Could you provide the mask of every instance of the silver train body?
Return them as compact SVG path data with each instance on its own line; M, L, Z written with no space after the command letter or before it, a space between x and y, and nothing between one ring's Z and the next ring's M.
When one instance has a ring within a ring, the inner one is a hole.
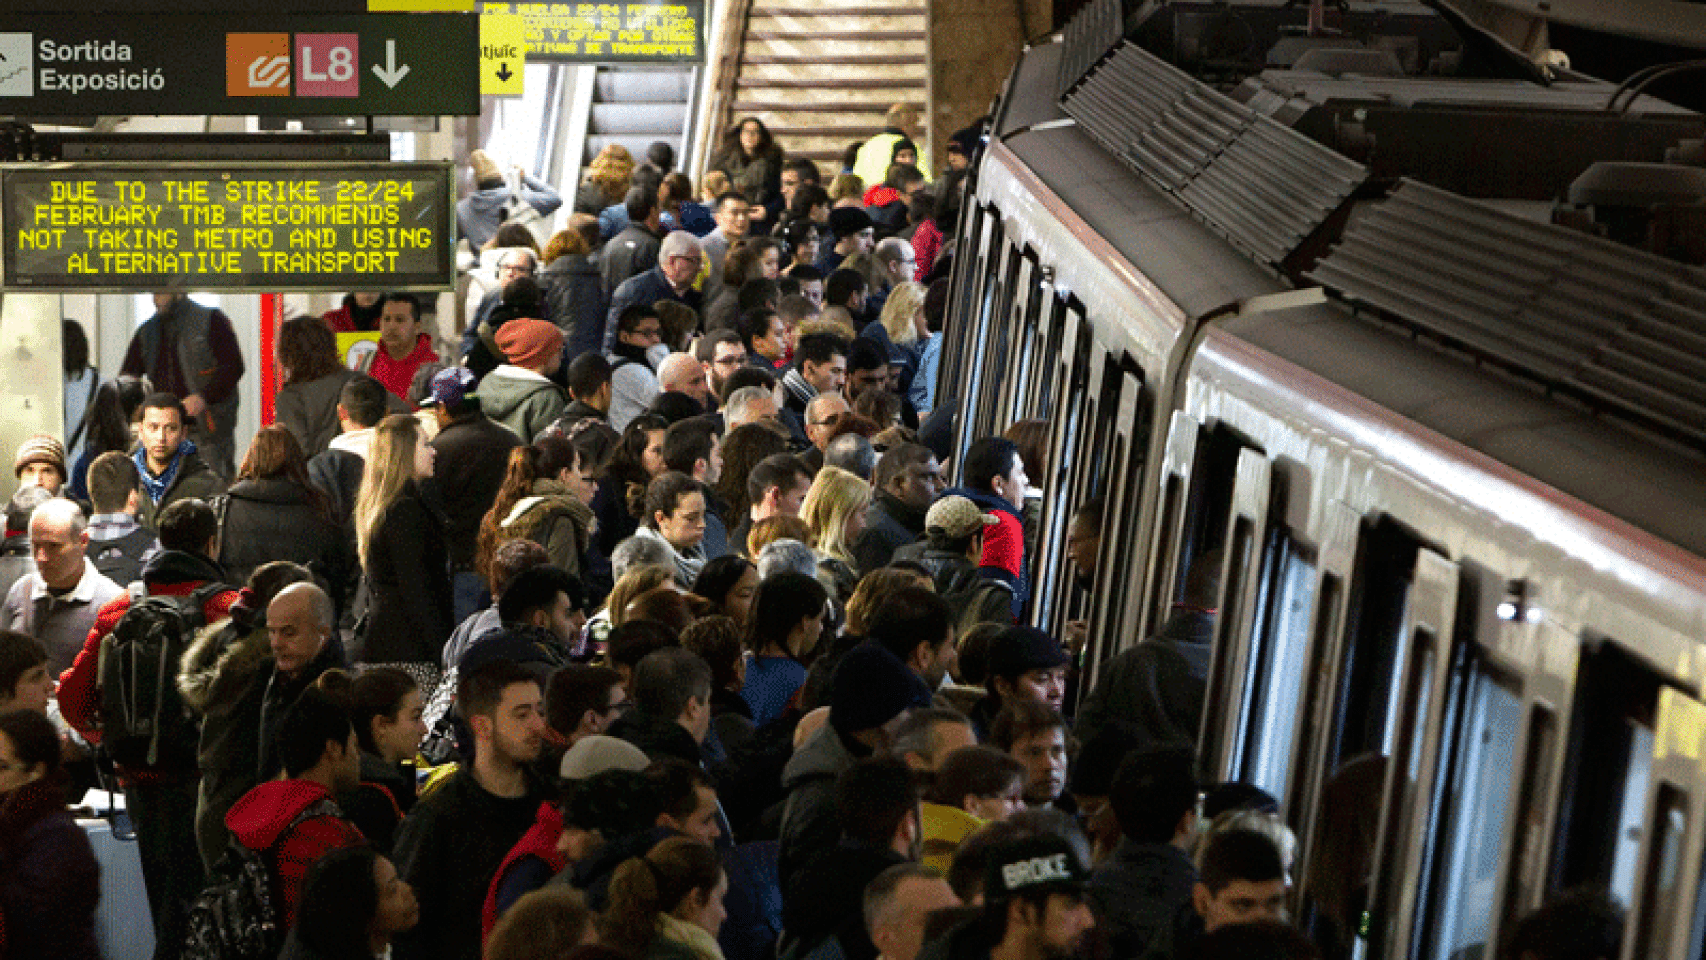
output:
M1003 94L962 214L939 396L959 398L958 449L1023 417L1051 423L1033 601L1037 623L1059 630L1073 617L1091 620L1090 683L1096 666L1147 635L1167 618L1189 565L1214 551L1222 564L1216 647L1199 750L1208 775L1252 782L1275 795L1299 839L1297 909L1320 912L1322 846L1337 839L1319 817L1333 777L1358 758L1388 757L1367 804L1366 910L1349 954L1387 959L1489 956L1516 919L1567 886L1606 886L1631 912L1622 958L1699 958L1706 922L1706 460L1698 447L1572 401L1312 288L1297 289L1115 157L1061 110L1057 78L1066 43L1028 49ZM1074 585L1063 554L1071 512L1091 495L1108 503L1094 590ZM1362 867L1338 886L1362 887Z

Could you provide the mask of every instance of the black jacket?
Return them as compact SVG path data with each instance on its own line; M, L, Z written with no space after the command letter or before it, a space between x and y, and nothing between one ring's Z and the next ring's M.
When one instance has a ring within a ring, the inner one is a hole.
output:
M1195 915L1191 895L1198 875L1188 855L1170 843L1136 843L1123 838L1110 858L1094 870L1089 887L1090 896L1113 947L1114 957L1135 958L1160 940L1173 943Z
M797 881L785 889L784 926L788 940L797 940L800 949L809 950L831 937L838 937L845 960L875 960L879 952L871 941L864 921L863 908L864 888L888 867L908 862L892 850L844 839L839 844L815 858L799 875Z
M220 537L220 559L233 583L246 583L256 567L275 560L289 560L309 567L332 585L334 602L338 602L351 560L343 531L330 513L307 488L282 476L239 481L227 491Z
M364 571L370 604L365 642L358 659L370 663L414 662L437 663L454 626L451 589L447 569L446 519L441 511L422 496L419 486L411 484L382 517L368 550Z
M1177 611L1155 636L1123 651L1105 664L1095 688L1078 709L1074 736L1086 744L1107 726L1116 725L1138 738L1134 750L1194 746L1200 722L1211 655L1214 622L1212 614L1185 610Z
M888 564L897 549L918 540L924 531L925 510L915 509L887 492L879 490L874 493L872 507L867 514L867 525L852 545L852 552L860 571L870 572Z
M361 782L355 790L339 795L337 802L347 819L356 826L377 851L389 856L393 848L397 829L403 816L413 808L417 797L412 768L386 762L378 756L364 751L361 756Z
M1006 583L983 576L976 564L962 554L932 548L925 542L917 542L896 549L890 559L917 562L931 572L936 592L948 602L954 614L956 629L962 636L978 623L1012 624L1012 590Z
M523 442L516 434L480 413L472 413L445 426L431 442L436 452L433 481L446 517L450 560L454 571L473 570L480 522L495 500L505 474L509 452Z
M538 275L548 314L553 322L566 333L565 359L569 361L585 352L602 350L608 296L600 276L599 267L588 255L571 254L560 257L541 270Z
M543 790L530 782L528 792L521 798L499 798L481 787L470 770L464 768L417 804L398 830L393 857L400 875L413 887L419 902L421 920L416 928L395 941L397 960L465 960L481 956L481 914L490 883L506 855L534 823L539 804L545 799Z
M642 750L653 761L668 758L678 759L695 766L700 766L703 760L703 751L690 733L675 720L659 718L636 708L618 717L607 730L607 735L625 740Z
M643 223L630 222L609 240L601 250L599 268L605 292L612 292L626 280L657 266L662 238Z

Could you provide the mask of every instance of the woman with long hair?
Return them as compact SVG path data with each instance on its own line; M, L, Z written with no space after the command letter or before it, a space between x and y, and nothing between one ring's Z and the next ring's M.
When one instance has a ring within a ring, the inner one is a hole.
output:
M888 294L877 324L868 325L862 335L874 340L886 341L885 347L892 365L900 367L897 395L906 397L918 370L923 347L928 337L924 309L927 288L916 282L907 281L896 285Z
M680 472L666 471L652 481L640 501L630 500L632 505L644 513L635 535L660 540L670 547L678 588L689 590L706 562L703 550L707 508L705 496L698 482Z
M787 247L790 261L783 273L791 277L798 268L808 267L815 271L825 229L808 214L789 221L781 233ZM801 187L796 193L796 200L808 187L822 192L819 186L808 184ZM827 211L827 202L823 207Z
M104 382L98 387L88 412L87 430L81 455L74 459L65 495L81 502L88 502L87 475L90 464L104 452L129 453L134 443L128 418L125 414L118 386L111 382Z
M276 422L288 429L300 445L306 457L311 457L326 449L341 428L336 409L343 386L355 373L344 366L340 359L333 332L321 318L303 315L289 318L279 327L277 353L283 383L275 398Z
M590 505L596 488L583 472L578 448L560 436L547 435L511 451L507 471L495 501L482 520L476 545L475 566L480 576L490 582L492 558L500 542L518 537L533 540L546 548L553 564L587 583L587 573L599 566L598 558L587 555L597 547L593 542L595 519ZM596 599L608 592L608 582Z
M610 883L607 907L600 924L603 941L630 960L723 960L716 938L726 914L722 903L729 883L714 848L682 836L663 841L643 856L627 860L617 868Z
M419 921L419 906L411 886L401 878L389 859L368 845L338 849L322 856L307 871L295 922L279 960L372 960L389 957L392 937L413 928Z
M710 168L727 174L733 188L741 192L753 206L762 206L781 193L780 177L785 155L761 120L748 115L725 133L717 151L711 159Z
M63 420L67 464L80 459L88 433L89 416L101 379L98 371L90 362L90 350L88 340L81 324L67 318L62 322Z
M634 534L638 525L638 514L631 509L633 488L638 487L640 497L653 478L665 469L662 454L663 439L669 425L661 417L641 415L634 418L625 429L615 451L599 477L593 507L598 520L597 544L604 555L612 555L618 544Z
M817 652L827 608L828 592L815 578L794 571L776 572L760 584L754 598L752 614L747 627L746 644L752 655L741 693L749 708L754 725L760 728L779 718L806 682L808 660Z
M435 683L442 648L453 628L445 514L420 490L419 481L432 476L434 449L424 441L420 426L412 417L392 414L376 425L354 511L358 549L369 592L368 628L359 658L361 662L394 664L410 672L424 689Z
M294 435L279 423L258 430L238 471L236 481L221 500L215 497L216 513L220 514L219 559L234 582L245 582L256 568L271 561L286 560L304 565L326 580L335 603L340 601L352 579L353 566L343 529L335 522L324 494L308 482L304 455Z
M362 671L350 682L349 695L351 718L360 748L360 786L338 798L344 814L380 852L389 853L401 818L413 807L417 796L413 767L405 765L414 759L427 731L423 718L423 690L409 673L393 667L373 667Z
M788 439L784 429L760 422L740 425L727 433L720 448L723 460L722 470L713 488L717 496L726 506L725 516L736 519L735 528L747 525L743 521L749 520L751 503L746 486L751 473L760 462L771 456L788 452ZM736 549L744 549L744 544L735 544Z
M853 473L833 466L826 466L820 470L802 502L800 517L812 532L814 546L819 558L819 575L831 586L838 602L844 604L856 589L859 578L850 547L865 527L865 517L871 496L870 485Z
M94 913L100 897L100 872L89 839L66 808L66 776L61 768L60 738L53 724L43 715L28 709L0 714L0 919L3 923L6 957L66 960L97 960L100 956L94 933Z

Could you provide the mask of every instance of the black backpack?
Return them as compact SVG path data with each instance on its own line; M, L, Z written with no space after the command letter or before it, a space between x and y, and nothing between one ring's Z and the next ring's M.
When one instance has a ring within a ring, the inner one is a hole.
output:
M274 960L282 949L286 932L266 859L284 843L302 823L324 816L341 817L341 811L332 799L324 797L296 815L264 853L252 850L232 838L212 872L210 881L190 906L182 960Z
M139 582L129 585L130 606L101 644L98 674L102 744L115 763L127 767L195 767L198 726L176 687L180 661L198 629L205 625L204 605L217 593L231 588L211 581L186 596L148 596Z

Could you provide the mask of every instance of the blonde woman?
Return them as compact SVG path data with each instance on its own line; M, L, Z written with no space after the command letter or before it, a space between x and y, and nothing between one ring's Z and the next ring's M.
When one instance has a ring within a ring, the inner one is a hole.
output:
M850 547L864 529L871 493L870 485L851 472L832 466L825 466L817 474L801 506L800 517L812 532L819 561L819 576L831 590L838 603L846 603L858 585L859 577Z
M922 349L927 338L923 308L927 289L923 285L908 281L896 285L888 295L877 323L867 325L860 335L877 342L888 354L892 373L899 372L895 378L898 396L906 397L919 368Z
M631 181L631 176L635 165L631 153L619 144L610 144L603 148L588 167L587 177L577 192L574 211L596 215L610 205L623 202Z
M418 481L433 476L434 450L424 441L419 423L408 415L391 415L375 426L354 513L358 549L370 597L366 634L353 658L362 662L396 664L411 673L425 690L434 684L443 646L454 628L444 514L422 494Z

